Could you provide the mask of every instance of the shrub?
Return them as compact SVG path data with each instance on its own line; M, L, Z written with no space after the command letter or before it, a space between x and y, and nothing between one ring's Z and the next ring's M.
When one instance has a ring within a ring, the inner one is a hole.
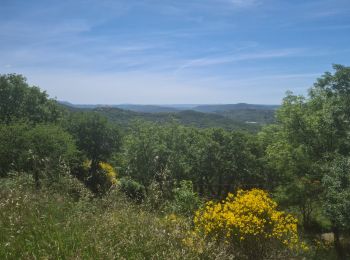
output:
M299 246L299 242L297 230L297 219L290 215L277 210L277 205L264 190L254 189L249 191L239 190L236 196L229 194L226 199L221 202L215 203L211 201L196 212L194 220L195 228L195 232L203 235L207 238L219 242L223 242L230 245L231 249L238 250L251 259L262 259L276 252L281 252L286 249L295 249Z
M176 213L185 215L189 216L193 214L194 211L198 209L200 202L200 200L198 194L193 191L193 186L191 181L188 181L184 180L180 182L180 187L173 189L174 199L171 203L170 206L171 210Z
M52 124L38 124L34 126L23 123L17 123L9 125L1 125L0 128L0 175L5 176L10 171L27 172L33 174L37 185L43 178L47 178L54 182L59 180L60 167L63 163L70 167L71 162L77 157L77 151L72 136L60 127Z
M121 178L120 181L120 189L130 198L137 202L140 202L144 200L146 196L146 191L144 186L133 180L128 178Z
M116 185L117 185L117 174L113 166L105 162L100 162L99 164L100 170L102 173L103 178L102 185L104 190L107 190Z
M106 162L101 162L98 164L98 168L96 169L94 173L91 173L92 169L92 164L91 160L85 160L80 166L82 174L83 175L87 176L85 180L87 184L95 193L99 193L104 194L113 187L115 187L118 183L117 177L117 173L114 167L110 164Z

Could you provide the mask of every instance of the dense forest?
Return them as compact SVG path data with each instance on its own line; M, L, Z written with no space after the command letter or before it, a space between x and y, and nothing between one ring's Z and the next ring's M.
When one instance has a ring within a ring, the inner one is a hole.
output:
M78 108L61 103L49 98L46 92L28 84L23 76L15 74L0 75L0 259L234 259L349 259L350 252L350 67L335 64L332 72L327 72L316 80L306 96L298 96L288 91L280 106L245 108L217 108L199 107L193 110L165 111L149 113L112 107Z
M65 102L61 102L67 109L75 111L94 111L106 117L122 127L132 124L135 120L140 120L148 122L161 123L165 123L176 122L182 125L191 126L202 128L216 127L223 128L230 130L245 130L251 132L258 132L264 125L275 122L275 110L273 106L259 106L247 104L243 106L239 104L229 106L223 105L200 106L191 108L183 109L172 108L149 105L121 105L111 106L75 105Z

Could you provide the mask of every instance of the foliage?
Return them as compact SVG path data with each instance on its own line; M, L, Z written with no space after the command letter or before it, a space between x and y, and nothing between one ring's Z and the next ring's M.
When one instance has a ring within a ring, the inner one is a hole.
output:
M226 109L207 114L190 111L157 114L137 113L110 108L98 108L79 113L79 109L63 110L39 88L29 86L23 76L13 74L0 76L0 196L0 224L2 235L0 239L0 258L47 258L50 251L54 258L163 258L169 254L177 258L276 258L291 257L294 249L302 248L297 235L295 218L277 209L277 203L279 207L300 217L301 233L311 241L314 235L332 231L338 259L346 258L345 245L350 226L349 208L350 100L350 67L334 65L334 73L328 72L318 79L305 98L288 92L276 114L275 124L264 127L257 135L230 130L245 128L226 117L250 116L257 119L272 120L272 113L266 113L258 107L259 113L236 110L232 113ZM227 198L220 202L210 202L198 211L195 220L196 231L190 232L191 223L186 220L197 208L201 199L209 197L215 199ZM304 256L318 258L320 252L333 251L310 242L311 250ZM26 184L12 180L13 172L18 172L21 178L41 188L34 191ZM124 195L144 205L131 204L124 200ZM132 119L142 119L153 123L138 122L131 124ZM251 191L239 191L236 197L229 192L253 188ZM84 184L99 196L93 198ZM167 209L176 214L163 216ZM164 251L156 251L156 245L161 245ZM260 189L268 191L277 202L273 201L268 194ZM113 121L124 124L117 128ZM124 177L119 180L116 169ZM71 176L79 177L81 183ZM136 218L130 221L130 215Z
M334 224L334 225L340 229L350 229L350 167L350 163L349 158L337 158L332 164L328 173L324 176L323 180L323 184L325 188L325 201L324 205L327 214Z
M68 127L68 131L72 133L76 140L78 148L85 153L88 158L92 161L92 168L97 167L99 162L108 160L112 153L118 150L120 143L120 137L117 128L108 123L106 119L94 113L82 113L80 114L75 114L70 118Z
M316 218L316 212L325 187L321 185L324 174L328 172L327 165L335 159L338 154L347 156L350 151L349 135L350 127L349 105L350 101L350 68L339 65L334 65L334 73L327 72L320 78L316 82L309 92L308 97L296 96L289 91L277 113L277 123L272 134L273 138L260 134L265 137L265 160L268 168L278 176L275 187L278 197L283 197L284 207L297 207L302 217L302 223L306 231ZM270 126L267 131L271 130Z
M112 125L104 118L94 113L88 114L89 113L81 114L74 114L69 120L67 127L68 130L75 138L78 149L84 153L87 158L91 161L89 185L93 191L98 192L98 187L101 183L99 171L99 163L107 161L111 158L113 153L118 151L121 142L119 133L117 128Z
M93 259L166 259L170 256L174 259L188 259L199 258L190 250L184 249L181 245L182 233L179 226L170 225L161 216L142 210L141 208L127 202L122 195L114 192L107 194L105 198L83 199L76 200L63 190L44 189L36 191L31 188L33 180L24 180L15 178L0 182L0 228L1 232L0 241L0 259L7 259Z
M135 181L128 178L121 178L120 181L120 187L121 191L125 193L127 197L131 198L132 199L137 202L141 202L145 199L146 195L146 191L144 186Z
M1 124L0 125L0 176L5 177L10 170L22 171L26 160L26 156L25 154L28 148L27 141L24 133L29 130L29 125L22 123L18 123L9 125Z
M198 194L193 191L193 186L191 181L186 181L184 180L180 182L180 186L177 188L173 189L174 199L170 203L170 207L172 211L178 214L182 214L187 216L191 216L194 212L196 210L197 210L200 204L200 199L198 195Z
M224 114L204 113L191 110L163 113L147 113L137 112L111 107L100 107L93 109L93 111L103 116L107 117L110 121L123 126L132 126L135 120L150 123L155 123L161 125L166 125L175 122L184 126L199 128L221 128L229 130L256 132L261 128L261 124L249 124L245 122L250 120L242 120L242 116L246 117L245 115L232 115L232 119L230 114ZM251 115L251 113L247 112L247 118L261 118L260 111L259 113Z
M251 259L255 259L267 257L271 252L271 250L286 247L294 250L299 244L299 240L297 230L297 219L290 215L277 210L277 205L264 190L253 189L248 191L239 190L236 196L230 193L224 201L216 203L210 201L201 209L196 212L194 220L195 227L195 231L213 239L217 241L224 240L225 243L231 244L234 250L240 249Z
M4 170L2 174L5 175L9 170L26 171L33 174L38 186L40 177L47 177L54 181L59 178L59 168L64 164L70 165L74 160L77 154L77 151L72 136L60 127L55 125L39 124L33 127L27 124L21 123L6 125L0 125L0 147L1 160L2 169ZM46 176L41 176L44 172Z
M96 186L94 187L93 191L101 195L106 193L107 192L111 189L116 187L119 183L116 170L112 165L106 162L100 162L96 171L94 175L95 177L95 182ZM79 171L81 181L82 181L89 185L90 184L91 174L90 176L92 164L91 160L85 160L82 165L78 168L73 169L76 171Z
M32 87L28 85L25 78L20 75L14 74L0 75L0 123L8 124L21 119L27 120L34 123L55 122L62 116L62 109L58 106L54 100L48 99L46 92L42 92L39 88L34 86Z
M212 129L200 130L192 128L188 128L174 124L162 126L138 123L126 138L122 155L124 158L124 173L147 187L153 182L157 182L161 191L164 193L168 190L162 183L166 178L166 183L171 185L170 190L174 188L174 184L178 183L182 180L191 180L196 190L202 195L212 194L218 197L223 196L236 187L248 186L255 185L264 179L264 176L259 174L260 162L256 159L260 152L256 147L256 143L254 137L244 133L230 132L220 129Z
M335 238L335 246L338 252L341 257L345 257L342 247L340 243L340 236L341 232L349 233L350 229L350 159L346 157L337 157L331 164L328 171L323 178L323 185L325 190L324 197L324 201L323 206L326 214L331 221L332 225L332 230L334 234Z
M108 186L112 186L117 184L117 174L114 168L109 164L105 162L100 162L99 164L100 168L104 173L106 181L106 183Z

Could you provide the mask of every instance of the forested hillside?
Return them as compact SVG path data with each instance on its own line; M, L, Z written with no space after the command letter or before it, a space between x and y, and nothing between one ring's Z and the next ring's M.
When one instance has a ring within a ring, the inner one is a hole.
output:
M298 96L288 91L280 106L234 109L231 105L225 109L202 107L207 113L190 110L176 112L152 113L137 112L108 107L78 108L59 104L38 88L28 84L23 76L14 74L0 75L0 259L243 259L348 259L350 253L350 67L334 65L333 70L317 79L307 96ZM249 124L243 121L259 122Z
M113 106L101 105L75 105L65 102L60 102L60 104L73 111L88 110L95 111L108 118L114 122L123 125L129 125L136 120L141 120L150 122L161 123L177 122L183 125L204 128L217 127L234 130L245 130L253 132L260 130L263 125L275 122L275 107L278 106L240 104L234 105L219 105L206 106L202 108L196 106L190 109L181 109L169 107L146 105L117 105Z

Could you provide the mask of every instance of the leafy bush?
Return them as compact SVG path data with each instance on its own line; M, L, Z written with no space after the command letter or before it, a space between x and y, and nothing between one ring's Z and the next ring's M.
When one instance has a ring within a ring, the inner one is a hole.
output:
M144 186L133 180L129 178L121 178L120 181L120 188L122 192L123 192L130 198L137 202L140 202L144 200L146 196L146 191Z
M197 210L200 204L200 199L197 193L194 192L192 183L193 182L184 180L180 182L180 187L176 188L173 190L174 198L172 202L170 202L170 209L174 212L180 214L187 215L185 216L190 216L195 212L193 211Z
M100 193L100 195L104 194L113 187L114 187L118 184L117 175L116 171L112 165L106 162L100 162L98 165L98 169L95 170L93 184L93 189L91 189L95 192ZM87 185L91 188L91 181L92 177L89 173L91 172L91 160L85 160L81 166L81 171L86 177L85 181Z
M57 181L60 173L59 168L64 164L69 166L70 162L75 160L77 152L72 136L60 127L52 124L38 124L34 126L23 123L17 123L8 125L0 125L0 151L1 175L5 176L10 170L19 171L25 171L34 175L37 186L43 177L51 179L51 181Z

